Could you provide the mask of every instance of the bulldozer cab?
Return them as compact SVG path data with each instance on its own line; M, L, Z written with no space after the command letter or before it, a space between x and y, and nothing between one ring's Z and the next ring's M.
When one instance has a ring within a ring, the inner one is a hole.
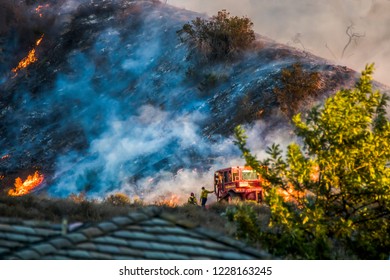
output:
M214 174L214 189L218 200L227 200L233 198L231 197L239 198L242 200L262 200L262 184L263 180L259 174L249 166L238 166L234 167L230 167L218 170Z
M237 183L237 182L241 183L241 185L246 185L242 183L246 182L244 181L253 181L260 180L260 176L256 171L251 168L246 166L247 167L231 167L219 170L215 172L214 179L214 188L217 188L218 186L225 187L225 186L230 184L231 183Z

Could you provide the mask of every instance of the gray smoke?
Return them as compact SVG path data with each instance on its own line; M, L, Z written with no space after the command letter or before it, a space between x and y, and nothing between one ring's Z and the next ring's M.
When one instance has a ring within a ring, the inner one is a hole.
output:
M198 196L202 185L211 190L214 171L224 167L245 164L231 136L211 132L207 135L207 127L213 127L216 116L222 123L229 111L221 111L218 116L211 107L212 102L219 99L234 106L237 96L245 94L247 85L254 79L262 80L290 62L283 61L273 63L251 62L253 72L247 73L241 68L230 77L231 85L224 85L213 93L200 92L196 84L189 83L186 71L192 66L186 58L188 50L178 40L176 32L184 23L194 18L196 14L184 12L168 6L164 9L154 9L144 1L138 1L148 8L131 7L127 9L105 9L96 1L63 0L55 2L47 11L49 18L54 18L54 24L48 27L52 33L64 40L67 32L71 32L71 49L67 53L65 46L57 45L65 51L58 54L60 62L58 68L48 68L56 73L50 87L44 87L38 98L31 98L31 93L22 88L15 96L22 96L13 112L4 116L9 123L15 122L15 131L10 132L13 145L23 154L25 150L39 157L51 149L56 157L52 184L48 188L49 194L64 197L70 194L85 191L88 195L101 198L110 193L121 191L133 197L138 196L150 203L156 202L162 197L169 198L171 193L179 196L179 203L185 202L189 193L194 191ZM285 147L292 139L291 131L258 121L248 128L248 145L260 159L264 157L265 148L275 142ZM54 143L68 140L77 143L58 152ZM24 27L21 34L32 32L29 27L27 18L16 23ZM57 33L68 20L72 23L72 28L66 28L62 37ZM18 133L22 130L35 133L32 140ZM233 8L231 1L225 1L225 7L238 14ZM302 32L301 42L306 46L306 33ZM242 7L249 7L254 1L244 1ZM282 8L276 0L275 11ZM46 20L35 16L37 23ZM46 50L48 55L59 49ZM100 6L100 14L92 9ZM26 14L34 13L32 9L27 9ZM8 147L1 147L6 155ZM34 128L40 128L39 134L35 132ZM256 17L249 15L256 22Z
M375 62L376 66L375 79L385 84L390 85L390 30L390 0L332 0L328 1L312 0L277 0L273 1L261 0L244 0L240 1L230 0L216 0L212 1L202 0L169 0L168 4L213 15L219 10L226 9L235 15L249 16L254 23L256 32L282 43L287 43L298 48L302 48L317 55L328 59L338 64L345 65L360 72L367 63ZM349 45L343 58L341 54L349 39L345 29L353 23L353 32L365 36L358 38L354 36L356 40Z

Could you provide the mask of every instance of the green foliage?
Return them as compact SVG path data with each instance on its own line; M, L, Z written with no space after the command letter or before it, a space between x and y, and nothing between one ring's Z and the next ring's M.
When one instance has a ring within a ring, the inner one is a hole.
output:
M232 207L228 207L224 214L227 217L228 221L233 222L235 225L236 230L235 234L236 238L244 240L251 244L255 243L259 240L259 236L261 232L261 227L258 215L250 204L239 203Z
M289 145L285 160L277 144L266 150L270 157L260 162L246 149L246 137L242 128L236 127L236 145L240 148L247 163L258 171L271 183L266 190L266 200L271 210L270 229L261 235L262 241L269 245L271 250L279 254L307 258L339 258L346 254L364 258L385 259L389 257L390 251L390 170L389 166L390 152L390 124L384 113L388 97L372 89L373 64L363 71L360 79L354 88L341 90L327 100L322 108L314 107L303 121L300 114L293 117L297 135L302 139L302 147L294 143ZM279 190L289 191L293 199L286 199ZM345 248L344 252L335 248Z
M297 113L302 101L307 99L307 98L315 95L318 89L318 85L320 78L319 72L309 72L303 69L302 65L300 63L296 63L288 68L284 68L281 72L280 76L277 81L278 85L274 90L277 100L280 106L281 111L290 119L293 115Z
M185 42L192 49L190 55L194 53L200 54L204 56L209 60L218 60L232 58L242 51L250 48L255 39L255 35L253 29L253 24L249 18L245 17L231 17L229 13L225 10L222 10L208 20L204 19L198 17L190 23L184 24L182 29L178 30L177 32L182 42Z

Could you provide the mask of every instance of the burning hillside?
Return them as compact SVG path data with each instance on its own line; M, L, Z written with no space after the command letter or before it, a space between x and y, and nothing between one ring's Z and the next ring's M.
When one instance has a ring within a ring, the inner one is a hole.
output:
M20 196L25 195L30 193L42 183L44 179L44 176L37 171L32 175L29 175L26 180L23 181L20 177L16 178L15 180L14 189L10 189L8 193L11 196Z
M16 74L17 76L18 71L19 71L26 68L33 63L34 63L38 60L36 56L36 47L38 47L40 44L42 40L44 35L43 35L36 41L35 46L35 48L29 51L28 55L19 62L18 66L12 69L12 72Z
M34 27L39 26L39 35L29 28L24 16L17 22L13 22L20 34L11 34L7 28L0 28L7 40L0 54L5 63L0 70L0 123L1 155L13 154L8 158L0 160L1 174L13 180L19 176L20 171L38 169L45 174L45 191L52 195L61 196L82 192L98 196L119 190L152 201L161 195L180 192L180 198L172 196L172 203L182 203L190 191L212 183L212 173L215 167L242 163L239 151L234 147L231 137L233 129L238 124L244 123L262 127L260 134L266 145L274 133L289 136L289 122L278 110L279 105L274 93L281 70L298 62L308 71L320 72L317 101L355 80L355 72L344 67L331 65L322 59L258 36L258 47L239 58L224 64L219 62L196 64L187 56L187 48L178 38L176 31L199 14L173 7L157 1L72 1L53 1L39 1L33 6L26 6L25 15L35 15ZM18 193L23 182L21 178L13 192ZM30 38L26 41L16 38L27 33ZM303 108L315 100L303 101ZM16 51L18 60L9 59ZM44 176L39 173L36 180L42 181ZM14 41L15 48L10 47L12 37Z

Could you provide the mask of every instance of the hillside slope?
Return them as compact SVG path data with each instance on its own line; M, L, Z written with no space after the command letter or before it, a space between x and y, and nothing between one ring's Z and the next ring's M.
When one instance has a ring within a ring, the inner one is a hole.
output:
M110 192L121 191L153 201L171 193L183 194L182 200L189 191L211 183L213 169L230 164L243 164L239 151L232 144L231 134L237 124L252 124L261 119L264 135L277 131L289 131L289 120L281 114L273 91L282 69L299 61L307 71L318 71L321 77L316 100L302 100L303 109L333 93L338 88L348 86L355 82L356 72L345 67L333 65L323 59L258 36L258 48L231 62L195 64L187 56L187 47L178 40L176 32L185 23L201 15L154 1L107 1L85 1L69 9L67 1L56 1L48 8L39 25L34 26L29 44L18 45L16 59L8 59L1 70L0 95L0 165L4 178L0 182L3 189L11 188L16 177L24 178L37 169L46 176L41 190L55 196L66 196L72 193L84 192L93 196L101 196ZM36 48L37 61L16 73L9 71L24 57L39 38L43 40ZM29 31L20 27L20 34L11 34L9 30L3 32L5 38L17 37ZM3 48L2 56L10 58L14 48Z

